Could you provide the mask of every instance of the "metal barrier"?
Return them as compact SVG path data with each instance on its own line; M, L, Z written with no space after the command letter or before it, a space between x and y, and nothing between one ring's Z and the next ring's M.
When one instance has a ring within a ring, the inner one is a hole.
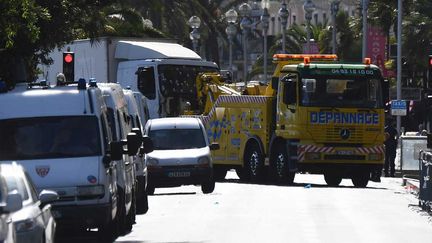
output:
M401 153L400 168L402 172L410 171L415 172L419 171L419 155L421 150L426 150L427 146L427 136L410 136L402 135L401 138Z
M430 151L425 151L421 150L419 153L419 158L420 182L419 187L420 185L419 192L419 204L422 208L426 210L430 210L432 205L432 175L431 177L432 171L432 152Z

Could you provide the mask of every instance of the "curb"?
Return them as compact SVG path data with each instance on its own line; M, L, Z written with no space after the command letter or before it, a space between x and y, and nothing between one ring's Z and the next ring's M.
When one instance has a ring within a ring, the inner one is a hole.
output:
M413 194L418 195L419 193L419 189L420 183L418 179L415 179L403 176L403 185L407 191Z

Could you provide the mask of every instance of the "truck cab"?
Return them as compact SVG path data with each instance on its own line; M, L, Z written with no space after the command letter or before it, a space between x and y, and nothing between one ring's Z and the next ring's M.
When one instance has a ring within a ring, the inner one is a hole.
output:
M306 57L304 63L286 65L281 69L277 87L276 126L271 148L273 170L276 177L282 178L286 177L292 182L295 171L304 171L312 173L324 174L326 182L330 185L338 185L342 178L351 178L355 186L362 187L366 186L371 174L381 168L384 158L384 102L385 98L382 91L385 84L378 67L371 64L312 63Z

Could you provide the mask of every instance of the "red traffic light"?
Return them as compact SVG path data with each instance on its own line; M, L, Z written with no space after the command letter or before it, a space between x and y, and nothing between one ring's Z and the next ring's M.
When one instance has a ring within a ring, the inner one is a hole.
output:
M73 58L72 54L69 53L64 56L64 61L67 63L71 63L73 60Z

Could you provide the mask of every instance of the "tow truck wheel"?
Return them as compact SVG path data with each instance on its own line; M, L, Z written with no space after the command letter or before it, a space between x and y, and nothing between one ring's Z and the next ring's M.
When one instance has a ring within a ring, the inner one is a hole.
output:
M271 163L273 174L272 178L273 177L277 183L285 183L292 184L294 180L295 174L294 172L289 172L288 167L288 156L287 152L283 143L278 143L275 148L275 152L272 157Z
M250 180L254 182L258 182L263 179L264 173L264 161L262 153L259 147L256 143L253 143L248 146L247 151L245 157L245 165L247 169L247 173Z
M324 176L324 178L328 186L339 186L342 180L342 178L341 176L334 173L325 173Z
M361 172L356 172L352 177L352 182L355 187L361 188L365 188L367 185L370 177L370 173L369 172L359 171Z

